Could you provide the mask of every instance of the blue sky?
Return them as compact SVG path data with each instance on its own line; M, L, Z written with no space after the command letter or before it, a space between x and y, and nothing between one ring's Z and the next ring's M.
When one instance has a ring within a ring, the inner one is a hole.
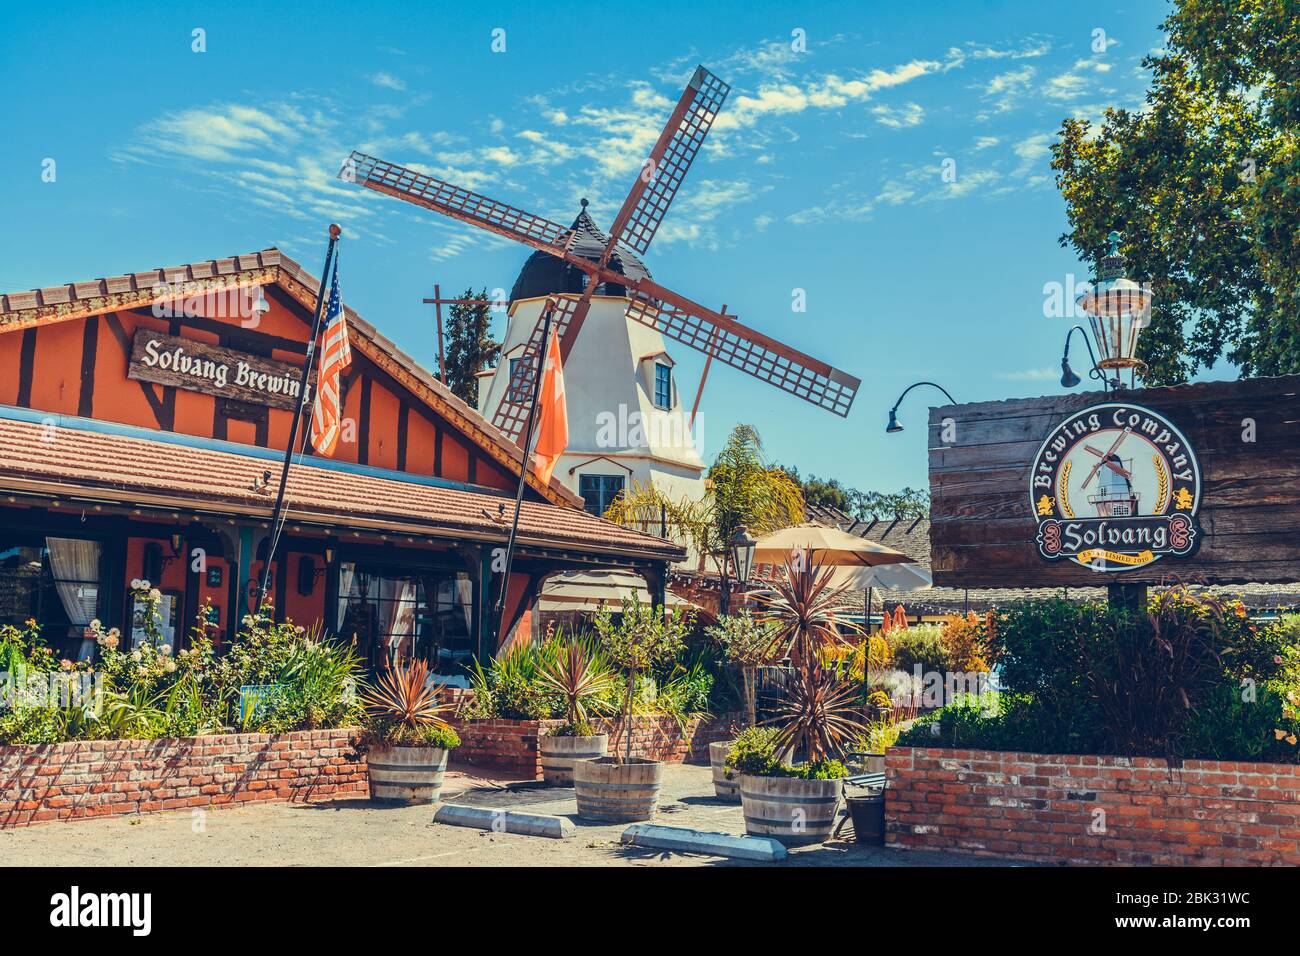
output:
M1048 165L1050 144L1064 116L1099 116L1106 105L1138 106L1148 81L1139 60L1160 43L1165 0L1114 3L974 2L795 4L747 3L466 4L62 4L57 10L9 7L0 47L7 147L0 155L6 228L0 242L0 288L10 291L279 246L317 273L329 220L345 227L341 283L349 303L430 368L436 356L431 308L419 303L433 288L510 287L528 250L333 179L341 161L354 146L567 223L585 195L598 222L608 225L695 63L703 63L733 85L731 97L646 258L655 279L864 379L849 419L837 418L723 367L712 371L702 406L707 457L738 420L757 425L771 458L869 490L925 487L925 409L939 393L917 389L899 412L907 431L884 435L886 410L909 382L932 378L964 402L1058 392L1060 349L1069 321L1044 316L1044 284L1084 280L1089 271L1056 242L1066 222ZM693 395L701 362L677 348L682 392ZM794 289L806 290L807 312L792 312ZM505 53L492 52L493 30L505 30ZM57 161L55 182L40 178L47 157ZM204 30L206 52L192 51L194 29Z

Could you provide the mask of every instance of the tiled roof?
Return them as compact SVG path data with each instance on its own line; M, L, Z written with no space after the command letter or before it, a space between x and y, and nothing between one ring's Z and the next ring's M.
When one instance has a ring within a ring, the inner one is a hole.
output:
M933 587L925 590L906 592L875 588L872 596L876 606L902 604L912 613L957 613L967 609L981 611L1020 600L1058 598L1066 594L1072 601L1104 601L1108 595L1105 587L1035 588L986 588L965 590L960 588ZM833 509L809 509L809 518L838 528L906 553L927 570L930 566L930 521L926 518L893 518L858 521ZM1300 585L1247 584L1241 585L1204 587L1194 589L1231 597L1241 597L1247 605L1261 607L1300 606ZM846 598L851 608L860 609L862 605L861 593L853 593Z
M149 306L158 298L157 287L199 283L218 287L276 282L310 312L320 283L294 260L273 247L259 252L1 295L0 300L0 332L124 309ZM507 470L517 475L521 448L457 396L347 305L343 308L353 334L353 346L438 411L457 424ZM549 499L580 507L582 499L556 479L545 485L530 472L529 483Z
M142 506L160 505L267 518L272 512L280 467L264 457L238 453L240 446L205 447L68 426L55 417L53 424L0 418L0 488ZM302 463L291 468L286 497L289 521L349 529L388 531L454 539L503 540L514 508L512 496L403 479L398 472L387 476ZM668 541L624 528L578 509L541 502L523 502L518 536L521 544L654 559L680 560L683 550ZM255 484L267 470L274 474L267 492L254 491Z

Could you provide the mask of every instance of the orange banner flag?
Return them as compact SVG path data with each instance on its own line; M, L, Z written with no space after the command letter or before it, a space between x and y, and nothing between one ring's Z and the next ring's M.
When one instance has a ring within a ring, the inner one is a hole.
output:
M547 348L540 394L538 404L539 423L538 436L534 451L534 468L544 481L550 480L556 464L566 449L569 440L564 380L558 337L552 332Z

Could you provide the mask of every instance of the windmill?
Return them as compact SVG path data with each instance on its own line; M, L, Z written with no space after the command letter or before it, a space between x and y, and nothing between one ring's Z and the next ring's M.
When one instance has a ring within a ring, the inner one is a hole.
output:
M567 360L590 309L592 294L605 285L622 287L628 300L626 316L704 354L707 365L716 360L838 415L847 417L861 380L740 323L734 315L704 307L645 276L625 275L618 266L628 251L642 255L649 246L731 88L702 66L696 68L611 226L606 242L595 260L574 252L577 230L410 169L355 151L345 161L339 177L519 242L563 262L585 275L581 293L549 295L543 310L559 338L562 359ZM542 346L544 321L535 325L492 421L518 443L527 421L531 395L531 374Z

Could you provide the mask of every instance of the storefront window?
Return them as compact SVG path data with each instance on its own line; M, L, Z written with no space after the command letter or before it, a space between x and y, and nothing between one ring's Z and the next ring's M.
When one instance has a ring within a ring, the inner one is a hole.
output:
M60 655L74 658L87 656L94 646L84 638L85 629L102 611L100 576L101 545L95 541L34 535L0 536L0 623L18 625L29 619L37 620L47 641Z
M465 571L437 570L409 573L344 562L339 569L339 636L351 640L355 635L358 651L373 670L417 657L426 660L433 672L449 675L462 674L473 653L470 630L472 619L472 581Z

